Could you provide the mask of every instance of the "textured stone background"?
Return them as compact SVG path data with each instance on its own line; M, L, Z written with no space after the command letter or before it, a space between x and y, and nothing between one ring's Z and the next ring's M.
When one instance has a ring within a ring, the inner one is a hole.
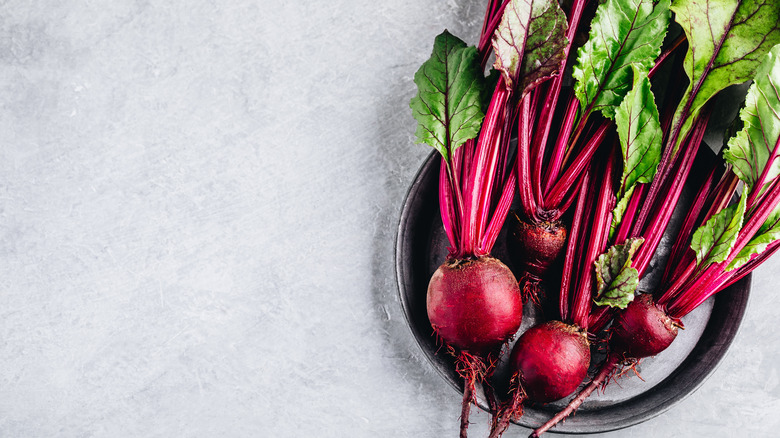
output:
M398 215L406 191L428 150L413 143L414 122L408 109L414 71L429 54L433 37L445 28L473 43L482 19L484 3L463 0L321 1L11 1L1 2L0 27L0 437L206 437L217 436L314 437L456 437L460 398L427 364L402 318L394 280L393 247ZM780 258L759 269L743 329L722 365L700 390L665 414L646 423L602 437L772 436L780 425L779 355L777 282ZM475 413L472 436L486 436L487 415ZM523 436L528 432L514 425L509 436Z

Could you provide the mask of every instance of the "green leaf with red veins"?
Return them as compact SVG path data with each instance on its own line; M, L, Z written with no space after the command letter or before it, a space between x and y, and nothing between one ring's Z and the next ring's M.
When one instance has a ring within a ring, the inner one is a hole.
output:
M716 2L709 0L678 0L671 6L677 21L685 31L689 45L683 68L691 81L676 111L672 126L678 133L675 151L689 132L702 107L718 92L731 85L751 80L766 54L775 44L780 43L780 3L776 0L720 0Z
M660 125L658 111L647 74L640 65L632 64L633 70L633 87L620 104L615 115L615 120L620 141L624 164L619 194L622 196L637 183L651 183L661 158L661 146L663 134Z
M722 210L713 216L703 225L696 230L692 238L691 247L695 253L698 265L703 267L713 263L719 263L727 259L736 241L744 219L747 197L747 191L743 191L738 203Z
M767 55L758 70L746 98L746 103L740 114L744 126L737 134L729 140L727 149L723 152L725 160L732 165L733 170L752 192L758 190L764 191L780 174L780 161L775 150L780 142L780 45L776 45ZM750 260L751 256L763 252L769 244L780 238L780 207L775 210L750 241L737 255L726 269L731 270L741 266ZM768 165L763 187L755 187Z
M623 159L623 169L618 192L618 200L612 213L613 217L610 234L613 235L622 219L632 192L636 183L650 183L654 176L661 158L661 146L663 134L660 126L658 110L656 105L649 78L641 65L632 64L633 72L633 87L626 95L615 114L615 121L620 142Z
M641 65L643 71L649 71L659 54L668 26L670 18L669 6L670 0L607 0L599 5L592 23L588 41L579 50L576 64L572 73L575 80L575 93L581 104L581 108L592 111L600 110L605 117L612 119L618 106L631 87L632 64Z
M495 68L501 72L508 87L515 87L519 97L521 97L546 79L558 73L564 59L565 51L568 41L565 35L568 27L565 13L561 9L556 0L510 0L506 7L500 23L493 38L493 45L496 55Z
M780 161L773 152L780 137L780 45L777 45L767 54L764 62L758 70L753 83L749 88L744 107L739 114L744 126L735 136L730 139L724 153L724 159L731 164L736 175L753 190L764 190L780 173ZM764 187L754 187L768 163L770 167L766 177Z
M766 249L768 245L780 238L780 208L774 210L769 218L762 226L756 234L742 250L737 255L733 261L725 268L727 272L740 267L749 261L753 255L761 253Z
M442 34L436 37L432 55L415 74L414 81L418 87L418 94L411 99L410 106L418 123L416 134L418 143L425 143L436 149L445 159L449 160L453 152L466 141L478 135L484 116L482 108L483 100L484 79L475 47L467 47L465 43L445 30Z
M633 255L644 242L644 238L628 238L624 244L611 246L604 254L600 255L594 263L596 271L597 293L594 301L597 305L626 308L633 299L639 280L638 271L631 266Z

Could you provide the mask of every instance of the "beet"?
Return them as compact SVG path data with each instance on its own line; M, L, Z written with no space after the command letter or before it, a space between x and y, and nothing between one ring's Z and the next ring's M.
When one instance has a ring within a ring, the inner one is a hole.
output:
M676 337L679 325L655 304L651 294L640 294L632 301L624 311L619 313L614 322L611 337L612 351L623 352L624 356L628 358L638 359L656 355L667 348Z
M467 434L470 407L474 400L475 385L482 382L492 374L500 348L518 331L522 320L522 299L517 281L509 268L499 260L488 256L460 259L448 259L432 274L427 293L427 308L428 316L435 333L456 356L456 369L464 380L464 389L461 416L460 437L465 438Z
M530 400L545 403L563 398L574 392L586 376L590 359L589 343L585 332L574 326L557 321L550 321L531 328L520 337L514 347L509 361L511 369L515 370L523 389Z
M509 268L499 260L491 257L481 257L476 259L456 260L449 260L442 264L433 275L429 283L427 295L427 312L432 325L437 335L449 345L463 351L482 356L500 348L519 328L522 320L522 301L517 281Z
M550 321L537 325L524 332L515 344L509 359L509 366L513 374L509 399L494 418L489 438L499 438L508 426L511 419L521 415L523 403L527 400L543 403L554 401L565 397L573 393L586 377L590 361L590 345L585 331L575 326L558 321Z
M553 264L560 256L566 243L567 231L561 222L557 221L547 222L529 223L519 218L518 214L511 214L509 218L512 234L507 246L513 262L520 270L537 280L542 279Z

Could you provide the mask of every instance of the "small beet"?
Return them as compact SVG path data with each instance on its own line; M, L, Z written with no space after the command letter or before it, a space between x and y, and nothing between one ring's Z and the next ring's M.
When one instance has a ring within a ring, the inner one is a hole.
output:
M549 222L529 223L521 219L515 214L510 214L509 219L512 232L508 244L508 248L513 261L519 270L529 274L538 279L542 279L553 264L561 255L566 244L567 232L566 228L558 221Z
M660 308L654 302L651 294L640 294L628 305L626 309L617 316L613 326L611 341L612 349L616 351L622 351L626 357L637 359L656 355L667 348L676 338L678 331L678 325Z
M520 337L514 347L510 359L510 367L517 373L520 383L528 398L534 401L545 403L561 399L573 393L586 377L590 359L590 349L586 334L583 330L559 321L550 321L530 328Z

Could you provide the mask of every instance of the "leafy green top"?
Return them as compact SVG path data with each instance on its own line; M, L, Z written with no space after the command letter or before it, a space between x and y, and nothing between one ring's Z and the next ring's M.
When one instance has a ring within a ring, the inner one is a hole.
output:
M623 195L637 183L648 183L652 181L661 157L662 132L659 120L659 115L647 74L637 64L631 64L634 70L633 87L618 108L615 117L619 137L624 160L624 167L620 185L620 195Z
M661 150L663 135L659 120L659 115L652 91L649 78L641 65L632 64L633 72L633 87L626 95L615 114L615 121L620 142L623 159L623 170L617 195L618 199L613 212L613 219L610 232L614 232L625 213L628 201L636 183L650 183L656 173L661 157Z
M555 0L511 0L507 5L501 22L493 38L493 46L496 53L496 59L494 67L503 74L507 87L519 86L519 98L544 80L558 72L564 57L564 49L569 44L565 35L568 26L565 14Z
M725 160L732 165L732 169L746 185L746 190L764 192L768 187L780 174L780 162L777 149L780 145L780 45L776 45L766 56L765 60L758 69L753 83L748 91L745 105L740 114L744 126L729 142L724 154ZM763 252L769 244L780 238L780 209L775 209L755 235L728 266L727 271L736 268L749 261L752 255ZM755 187L759 183L763 187Z
M599 6L592 22L588 41L578 51L577 63L574 67L573 76L576 81L575 92L583 110L600 110L605 117L613 119L617 107L631 87L632 63L642 66L641 70L648 71L653 65L660 52L670 18L669 0L608 0Z
M722 210L713 216L703 225L696 230L692 238L691 247L695 252L697 264L702 267L714 263L725 261L728 257L736 241L743 222L747 197L747 191L743 191L738 203Z
M594 301L597 305L624 308L632 301L639 281L638 271L631 266L633 255L644 242L644 238L631 238L626 240L625 244L612 246L603 254L599 256L595 263L597 284L597 293Z
M774 159L773 152L780 135L780 46L776 46L771 52L767 54L766 61L758 70L753 83L748 91L744 108L740 111L740 117L743 123L743 128L733 137L728 141L728 146L724 152L724 159L732 165L734 171L740 179L746 183L749 188L754 189L764 190L769 183L780 174L780 160ZM754 186L758 181L768 163L770 167L765 178L764 187L758 188Z
M454 151L467 140L474 138L478 135L484 117L483 104L484 77L480 68L476 47L467 47L465 43L446 31L436 37L431 57L423 64L413 78L418 87L418 94L411 99L410 106L418 123L416 134L418 143L425 143L436 149L448 161Z
M671 8L687 36L689 47L684 62L684 70L691 81L675 114L672 126L679 130L674 148L678 148L691 128L702 107L718 92L730 85L742 83L751 79L764 56L772 46L780 42L780 2L773 0L720 0L715 4L708 0L676 0Z

